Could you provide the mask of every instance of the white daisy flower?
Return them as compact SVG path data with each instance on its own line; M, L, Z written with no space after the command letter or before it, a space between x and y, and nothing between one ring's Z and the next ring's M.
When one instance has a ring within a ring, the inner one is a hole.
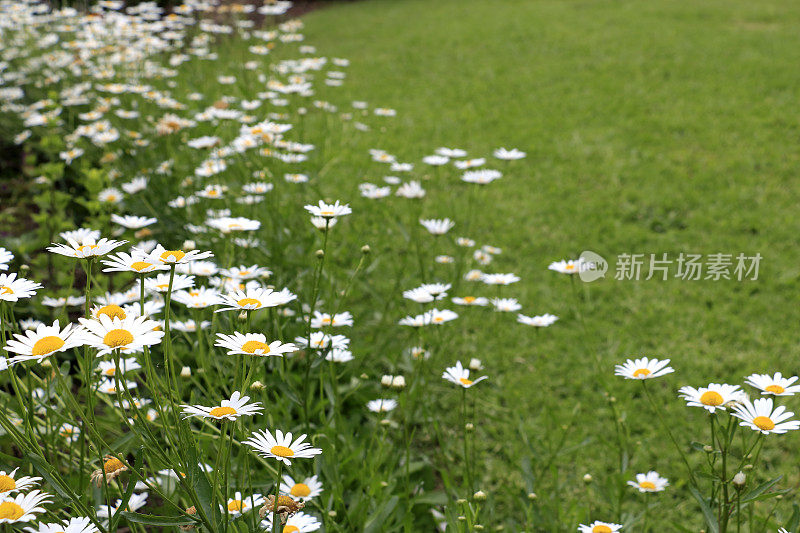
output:
M740 389L738 385L719 384L711 383L706 387L702 387L698 389L689 386L685 386L679 389L679 395L686 400L688 406L702 407L713 414L717 409L725 410L730 402L737 402L745 399L744 393Z
M31 522L37 518L37 514L47 512L41 505L47 503L52 503L49 494L35 490L26 494L19 494L14 497L8 497L0 500L0 524L9 523L7 524Z
M346 349L338 348L333 347L325 356L325 360L337 363L346 363L352 361L354 358L351 351Z
M118 350L127 353L141 352L144 346L151 346L161 342L164 332L156 329L160 324L145 317L133 317L129 316L124 319L112 318L101 314L97 320L90 320L83 318L79 319L84 328L81 334L83 342L97 349L100 356Z
M329 335L321 331L316 331L311 333L310 338L297 336L294 340L302 346L306 346L316 350L327 350L328 348L335 349L345 350L348 348L350 340L343 335Z
M104 394L112 395L116 395L119 391L116 384L116 380L104 379L99 383L97 387L97 391ZM130 391L138 387L138 383L131 381L121 381L121 384L123 384L123 390L127 390Z
M301 481L295 481L290 475L285 474L280 485L280 492L291 496L301 501L307 501L320 495L323 491L323 486L316 475L306 478Z
M300 511L288 517L282 531L285 533L310 533L319 530L323 524L315 517ZM267 531L271 531L273 526L272 523L272 514L268 513L259 525Z
M285 344L278 340L268 343L265 335L258 333L251 333L243 334L235 331L233 335L229 335L217 333L217 340L215 346L227 349L229 355L234 355L239 354L246 355L269 356L281 356L286 353L291 353L298 350L297 346L291 343Z
M333 204L329 204L319 200L318 206L312 205L307 205L303 207L315 217L322 217L327 219L347 215L352 213L352 211L348 204L340 204L338 200Z
M640 473L636 475L636 480L627 482L628 485L635 488L643 493L660 492L664 490L669 484L668 480L662 477L655 471L650 471L646 473Z
M193 250L185 252L181 250L166 250L160 243L149 255L151 263L164 264L170 265L175 264L181 264L209 258L213 256L212 251L203 251Z
M558 317L551 314L547 314L530 317L522 314L517 314L517 322L523 324L536 327L547 327L551 325L557 321Z
M330 326L330 327L353 326L353 318L350 312L337 313L332 316L327 313L322 313L318 311L314 311L314 315L311 319L311 328L315 329L319 329Z
M236 517L248 512L255 508L264 505L264 499L262 495L256 493L243 499L241 492L235 492L234 497L227 500L227 505L228 514L233 517ZM224 512L226 508L220 505L220 510Z
M172 294L172 300L182 304L189 308L200 309L219 304L220 294L217 290L204 287L199 287L186 291L177 291Z
M788 431L800 429L800 421L789 420L795 413L786 410L785 406L778 406L773 410L773 398L758 398L752 403L747 399L743 399L741 403L734 406L732 415L742 420L739 426L746 426L763 434L782 434Z
M312 447L309 443L304 442L307 434L303 434L294 440L291 431L285 434L280 430L276 430L274 435L266 429L252 433L251 437L243 442L256 450L262 457L275 459L281 461L289 467L292 459L305 458L310 458L322 453L321 449Z
M53 354L67 350L84 344L82 337L82 330L70 323L62 330L57 319L50 326L43 324L39 326L34 330L28 330L21 334L14 334L15 340L9 340L5 348L7 352L19 354L10 360L10 365L25 361L34 360L40 362L45 358Z
M35 528L29 526L24 530L29 533L97 533L100 531L91 521L88 517L74 517L59 523L51 523L47 524L43 523L38 524Z
M377 413L389 412L393 410L397 407L397 401L393 399L377 399L366 402L367 407L369 411Z
M578 527L578 533L615 533L621 530L623 526L619 524L596 521L588 525L580 524Z
M100 361L96 370L102 375L110 378L115 376L118 372L123 376L126 372L135 371L141 369L141 366L133 356L129 358L121 359L120 364L118 369L115 361Z
M171 274L167 273L161 273L152 278L144 278L145 289L149 292L166 293L170 291L170 280ZM175 274L172 278L172 282L171 291L179 291L193 288L195 277L181 274Z
M112 255L101 261L107 268L103 268L103 272L133 272L139 274L143 274L159 270L169 270L168 266L158 262L151 261L148 255L142 252L137 251L133 251L130 254L122 252Z
M487 376L482 376L474 380L469 380L470 373L469 369L463 367L461 362L458 360L455 366L446 368L442 375L442 378L464 388L469 388L475 385L481 381L487 379Z
M242 416L251 416L261 413L263 409L260 402L255 402L248 405L249 396L241 396L239 391L235 391L229 400L222 400L218 406L208 407L196 405L182 405L184 418L187 418L195 416L205 418L213 418L217 420L225 419L228 420L235 420Z
M17 468L10 472L0 471L0 498L4 498L15 492L26 491L38 485L42 478L38 477L23 476L18 478L16 476Z
M490 301L494 307L495 311L504 312L515 312L521 309L522 307L515 298L492 298Z
M8 263L12 260L14 256L11 252L4 248L0 247L0 271L8 270Z
M156 223L158 219L150 217L135 216L129 215L122 216L115 214L111 214L111 221L124 227L130 229L139 229Z
M753 374L747 377L745 383L746 383L762 391L762 395L790 396L800 391L800 385L793 385L798 379L797 375L785 379L779 371L772 376L765 374Z
M623 377L627 379L651 379L665 375L675 370L668 366L670 359L661 360L644 357L633 360L629 359L624 363L620 365L615 365L615 375Z
M253 231L257 230L261 227L261 223L259 221L241 217L224 217L220 218L214 218L206 220L206 225L216 229L222 233L227 234L236 231Z
M498 159L505 160L515 160L520 159L526 157L526 153L515 148L508 150L502 147L497 149L493 153L494 157Z
M244 280L246 279L263 278L269 277L272 273L269 269L255 265L248 266L242 265L237 267L233 267L221 270L220 274L227 277Z
M18 278L16 273L0 274L0 301L16 302L20 299L28 298L34 295L38 289L42 288L42 284L23 278Z
M480 281L486 284L491 285L508 285L520 281L520 277L512 273L495 273L493 274L480 274Z
M551 263L548 267L548 269L564 274L576 274L580 272L584 262L582 258L575 260L563 260Z
M455 223L448 218L442 219L420 219L419 221L432 235L442 235L446 233L455 226Z
M465 296L463 297L453 297L452 302L458 305L473 306L485 306L489 304L489 300L485 297Z
M128 241L117 241L103 238L95 242L91 240L85 240L81 242L70 239L67 245L59 243L53 243L53 246L47 247L47 250L53 253L80 259L100 256L104 255L127 242Z
M215 310L219 312L230 310L238 311L243 310L250 311L260 309L266 307L274 307L283 305L295 299L296 295L293 294L286 289L279 291L273 291L272 289L256 288L236 291L231 294L219 296L218 304L228 306Z
M125 510L130 512L134 512L143 507L146 503L149 494L146 492L136 494L132 494ZM97 516L103 518L108 518L116 514L122 503L122 499L117 499L115 503L112 507L105 505L98 506Z

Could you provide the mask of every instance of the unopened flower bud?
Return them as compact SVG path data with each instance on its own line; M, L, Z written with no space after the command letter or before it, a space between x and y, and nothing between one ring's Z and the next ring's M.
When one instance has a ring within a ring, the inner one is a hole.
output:
M239 313L238 317L237 317L239 321L245 321L247 317L247 312L245 311L243 311Z
M473 530L478 531L482 531L484 530L484 526L480 524L476 524L473 526Z
M365 373L362 373L360 376L360 378L364 380L368 379L369 376Z
M485 501L487 498L487 494L480 490L476 492L475 492L473 496L473 499L477 501Z
M738 472L738 473L734 475L732 481L737 490L742 489L746 482L746 475L741 471Z
M467 503L467 500L462 498L460 498L456 500L456 503L459 505L463 505Z
M753 469L755 467L751 464L748 464L744 466L743 469L744 470L748 471Z
M383 375L381 379L381 385L385 387L389 387L392 385L392 381L393 377L390 375Z
M182 249L187 251L191 251L196 249L196 244L194 240L185 240L182 246Z
M384 481L381 481L380 485L385 488L386 487L388 486L388 482Z
M191 377L191 368L188 366L183 366L181 370L180 375L182 378L187 378Z
M361 253L365 255L366 255L371 253L371 249L369 245L365 245L361 247Z
M472 358L469 363L469 369L475 371L479 371L483 369L483 366L480 360L476 358Z
M328 512L329 517L334 518L338 515L337 514L335 510L332 510Z
M466 521L466 517L462 515L457 517L457 520L461 522L465 522Z
M704 444L703 449L706 453L710 453L714 451L713 447L709 445L705 445Z
M537 499L537 497L536 493L532 492L530 493L528 493L527 498L532 501L536 499Z
M592 482L593 478L590 474L589 475L588 473L583 476L583 480L585 483L589 483Z
M316 257L320 259L324 257L325 253L323 250L320 249L315 252Z
M250 389L256 391L260 391L265 389L267 387L260 381L255 381L250 385Z
M391 383L391 387L398 390L405 388L406 384L405 380L403 376L396 376L392 379Z
M474 431L474 424L472 423L466 423L465 426L465 430L468 431Z

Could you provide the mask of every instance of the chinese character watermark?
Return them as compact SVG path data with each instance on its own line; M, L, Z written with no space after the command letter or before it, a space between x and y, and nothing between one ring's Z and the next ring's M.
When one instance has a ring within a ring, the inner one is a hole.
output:
M750 255L743 253L719 253L702 254L681 252L676 254L662 253L622 253L617 256L613 271L615 281L635 281L655 279L665 281L672 278L688 281L708 280L713 281L725 280L754 281L758 279L760 263L762 258L760 253ZM601 255L586 250L581 255L578 263L580 268L578 273L582 281L591 282L603 277L609 269L609 264Z

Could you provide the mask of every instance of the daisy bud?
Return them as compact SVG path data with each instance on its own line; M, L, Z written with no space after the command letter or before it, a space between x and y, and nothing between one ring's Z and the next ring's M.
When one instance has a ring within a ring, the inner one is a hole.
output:
M267 387L260 381L255 381L250 385L250 389L256 391L260 391L265 389Z
M463 505L467 503L467 500L462 498L460 498L456 500L456 503L459 505Z
M323 258L325 254L323 250L320 249L316 251L315 254L317 258L321 259Z
M473 496L473 499L477 501L485 501L487 498L487 494L482 491L478 490L480 491L475 492Z
M746 475L740 470L732 479L734 486L737 490L741 490L744 486L746 482Z
M466 521L466 517L462 515L463 516L458 516L457 519L459 521L464 522Z
M182 246L182 250L190 251L196 249L196 245L195 241L191 240L185 240Z
M52 364L49 358L48 359L44 359L40 364L43 368L49 368L53 365Z
M755 467L751 464L748 464L743 467L743 470L751 470Z
M329 517L334 518L338 515L337 514L335 510L332 510L328 512Z
M385 426L390 426L391 424L391 420L387 419L382 419L380 423Z
M478 531L483 531L485 527L479 524L475 524L473 527L473 530Z
M589 483L592 482L593 478L590 474L589 475L588 473L583 476L583 480L585 483Z
M367 255L371 253L371 249L369 245L365 245L361 247L361 252L362 254Z
M527 495L528 499L532 501L536 499L537 497L536 493L532 492Z
M405 380L403 376L396 376L392 379L391 383L391 387L395 389L400 390L405 388L406 384Z
M703 445L703 450L708 453L710 453L714 451L713 447L709 445L705 445L704 447Z
M361 379L364 380L368 379L369 376L365 373L362 373L360 376Z
M465 425L465 430L468 431L474 431L474 424L472 423L468 423L466 424Z
M476 358L472 358L469 363L469 369L475 371L479 371L483 369L483 366L480 360Z
M238 318L239 321L245 321L247 317L247 312L243 311L239 313Z
M379 484L384 488L388 486L388 483L385 481L383 481Z
M393 378L391 375L383 375L381 379L381 385L385 387L391 387Z
M191 369L189 366L185 366L181 368L180 376L183 378L187 378L191 377Z

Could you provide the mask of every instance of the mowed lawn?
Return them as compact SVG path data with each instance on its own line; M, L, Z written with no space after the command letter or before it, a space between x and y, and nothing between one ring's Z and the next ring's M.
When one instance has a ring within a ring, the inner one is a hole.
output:
M430 178L439 184L422 209L424 216L450 216L460 224L452 232L503 248L503 253L486 271L519 273L523 280L502 293L519 298L526 314L554 313L562 318L552 327L539 332L515 323L513 316L464 311L450 359L482 358L490 379L480 394L482 487L501 516L520 519L527 491L536 490L543 508L564 515L565 530L591 506L593 519L623 520L642 511L637 495L627 492L620 508L605 491L612 474L624 479L655 468L673 484L653 515L697 530L703 521L685 486L685 469L641 394L641 385L613 377L614 364L634 354L670 358L677 372L651 384L652 391L681 442L708 440L708 421L701 410L685 407L675 391L682 385L704 386L710 382L740 383L752 372L798 374L798 344L800 251L797 246L799 197L800 3L780 1L677 1L374 0L333 5L305 16L307 40L325 54L352 60L340 103L359 99L398 110L397 118L385 120L385 129L337 140L344 152L330 154L323 192L368 208L356 195L359 181L379 182L389 169L369 161L368 148L381 148L415 163L439 146L466 148L476 158L500 146L521 148L529 157L502 167L506 176L481 190L468 214L457 172ZM614 264L617 254L743 253L763 255L758 281L615 281L612 276L578 289L580 314L568 279L546 269L550 261L575 257L583 250L596 251ZM388 290L412 288L421 281L410 271L399 281L390 256L402 243L382 242L380 207L369 207L363 238L378 251L370 278ZM763 453L771 474L787 475L781 487L792 487L800 480L796 458L800 435L771 436ZM370 338L375 353L388 356L398 349L396 327ZM630 437L616 437L614 418L622 419ZM455 392L450 403L430 404L431 411L457 406ZM620 458L620 439L632 453ZM787 517L792 507L784 504L777 516ZM374 322L397 320L377 313ZM588 472L594 477L588 486L580 479ZM541 475L532 480L525 463Z

